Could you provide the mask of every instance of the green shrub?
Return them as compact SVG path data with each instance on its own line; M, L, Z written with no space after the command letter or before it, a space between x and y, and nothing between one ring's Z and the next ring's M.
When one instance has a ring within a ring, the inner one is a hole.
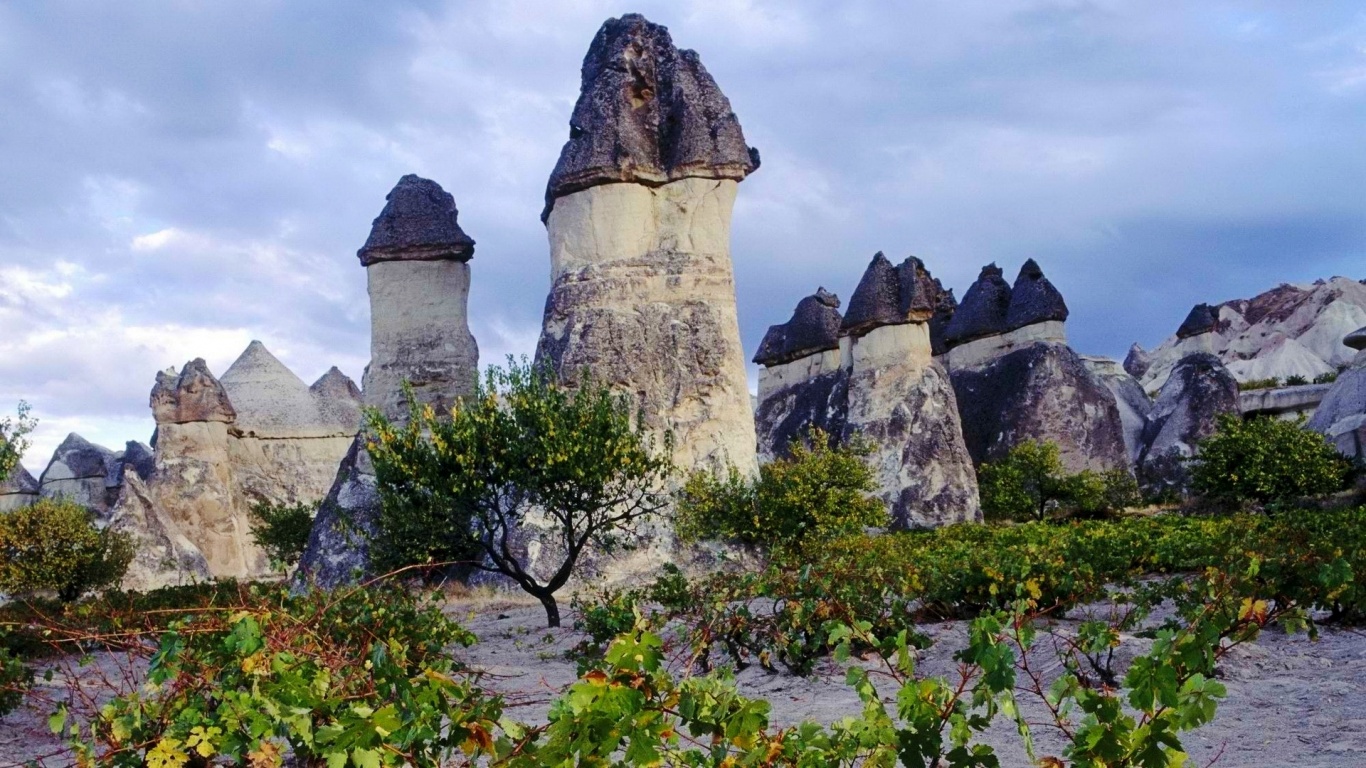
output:
M1331 493L1344 489L1352 465L1320 434L1304 428L1304 420L1289 421L1266 417L1244 420L1236 414L1224 414L1219 417L1216 433L1200 443L1191 467L1192 487L1198 493L1219 502L1273 502Z
M1284 386L1302 386L1310 383L1306 377L1301 375L1292 375L1284 378Z
M673 468L668 450L657 451L652 437L633 418L628 399L585 376L572 391L556 382L552 371L509 359L507 369L491 367L470 398L459 401L446 419L411 400L408 424L396 427L372 409L366 416L375 438L368 443L382 501L375 552L379 566L392 569L420 563L456 562L505 575L542 603L550 626L559 626L560 616L554 594L567 582L581 554L590 547L606 552L629 543L634 525L660 512L670 500L664 485ZM524 554L508 540L534 514L556 547L547 547L534 574Z
M1240 391L1246 391L1277 388L1283 385L1279 378L1271 377L1269 378L1255 379L1239 382L1238 387Z
M313 521L319 507L318 503L275 504L268 502L259 502L252 505L250 512L251 524L251 534L255 542L265 550L272 563L281 568L293 567L299 561L307 544Z
M0 592L23 595L46 590L55 591L62 601L72 601L89 591L117 584L122 578L134 555L132 540L127 534L95 528L85 508L61 499L41 499L37 503L0 516Z
M1329 384L1335 382L1338 376L1338 372L1328 372L1316 376L1313 380L1313 384Z
M8 648L3 646L5 642L4 632L0 630L0 722L7 715L19 706L28 690L31 688L34 676L32 671L24 661L12 654Z
M861 445L831 447L826 433L814 428L805 442L795 440L788 455L761 466L759 478L745 477L732 467L724 478L707 471L694 472L679 494L677 526L679 537L686 541L709 539L731 540L756 549L800 551L816 543L870 528L888 525L886 506L869 495L877 487L871 470L864 459L868 451Z
M20 401L17 408L17 417L13 419L7 417L0 421L0 483L7 479L29 446L27 436L36 427L36 420L29 417L30 407L26 402Z
M1058 447L1053 443L1030 441L1015 446L1000 461L983 463L978 472L979 488L984 517L999 520L1042 520L1051 514L1066 513L1094 516L1121 511L1138 503L1140 498L1136 481L1126 469L1119 468L1098 472L1088 470L1074 474L1066 474L1060 459Z

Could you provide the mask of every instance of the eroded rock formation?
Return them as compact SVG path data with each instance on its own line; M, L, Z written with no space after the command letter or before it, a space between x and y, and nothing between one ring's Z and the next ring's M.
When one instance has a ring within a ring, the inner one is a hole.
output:
M946 372L932 355L931 322L952 297L914 256L895 266L880 252L874 256L852 296L847 314L840 318L838 299L823 290L802 300L789 323L771 327L755 359L761 366L757 425L760 455L767 459L783 453L791 440L804 437L813 425L842 441L867 440L881 495L897 527L923 527L981 519L976 480L962 436L954 394Z
M1284 284L1250 299L1239 299L1215 305L1197 304L1174 335L1149 353L1151 359L1139 379L1150 394L1160 389L1175 365L1188 354L1206 352L1216 355L1238 381L1299 376L1309 380L1347 367L1356 353L1342 341L1351 332L1366 325L1366 283L1340 276L1305 285Z
M71 432L58 447L39 480L39 495L44 498L64 498L89 509L101 524L107 522L110 510L117 499L118 487L109 485L109 480L116 475L117 462L115 451L93 444L77 434Z
M1344 337L1344 344L1356 351L1356 356L1348 367L1340 373L1314 412L1306 426L1327 436L1344 455L1355 458L1366 458L1366 328L1361 328Z
M29 471L21 465L16 465L10 475L0 483L0 513L8 512L31 504L39 499L39 484Z
M666 29L634 14L605 22L583 60L581 92L572 117L570 135L547 185L545 217L551 253L551 283L537 355L572 385L586 368L600 381L636 397L649 429L674 434L674 461L684 470L733 464L746 474L756 471L754 423L739 336L730 248L731 213L739 181L757 167L757 154L750 150L728 101L693 52L676 49Z
M946 361L956 392L966 444L976 464L1002 459L1010 449L1028 440L1057 444L1063 463L1069 472L1131 467L1132 446L1126 444L1126 431L1115 392L1067 344L1064 324L1069 312L1061 295L1032 259L1023 265L1013 287L1005 283L1000 268L988 264L968 291L948 327Z
M379 409L387 419L402 422L409 416L401 385L409 382L416 400L445 412L461 397L472 395L478 373L478 348L468 326L469 261L474 255L474 242L459 226L454 198L433 181L408 174L388 195L386 204L358 255L367 272L372 317L371 358L364 380L364 404ZM333 472L298 571L300 580L328 588L351 582L370 570L369 541L374 534L380 504L372 465L361 434L356 434ZM358 403L351 402L356 388L329 372L311 388L324 402L323 417L358 417Z
M1196 454L1197 442L1215 433L1219 414L1238 412L1238 382L1216 355L1199 351L1182 359L1171 371L1156 399L1145 426L1138 473L1140 482L1148 492L1185 492L1189 483L1185 460Z

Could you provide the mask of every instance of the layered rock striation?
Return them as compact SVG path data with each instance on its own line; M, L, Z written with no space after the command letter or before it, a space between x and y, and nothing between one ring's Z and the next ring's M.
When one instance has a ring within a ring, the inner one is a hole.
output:
M984 267L948 324L944 359L954 384L967 448L976 464L1002 459L1013 447L1030 440L1057 444L1064 466L1071 472L1131 467L1143 422L1125 424L1118 398L1125 386L1122 371L1107 371L1107 377L1099 376L1066 342L1065 322L1069 313L1063 298L1032 258L1023 265L1013 286L1006 283L999 268L994 264ZM1132 407L1144 410L1137 400Z
M402 386L407 381L416 401L445 413L459 398L473 395L478 374L478 346L468 327L469 264L475 243L459 226L454 198L435 182L408 174L395 186L358 255L367 272L371 312L371 361L364 378L363 401L392 421L405 422L409 413ZM339 466L336 461L297 573L301 582L328 588L350 583L370 572L370 542L375 534L380 501L364 435L351 432ZM330 371L310 388L327 403L321 408L324 419L359 418L355 385Z
M748 148L730 104L693 52L676 49L665 28L634 14L605 22L584 59L580 95L571 119L571 132L547 186L545 220L551 253L551 286L536 355L572 386L586 369L599 381L635 398L649 430L674 435L674 462L684 470L732 465L749 474L757 470L754 423L738 329L730 245L731 214L739 182L758 166L757 154Z
M789 323L771 327L755 360L761 365L758 413L759 451L766 459L782 454L791 440L802 438L813 425L843 442L866 441L882 499L887 503L894 526L908 529L981 519L975 476L959 425L957 404L946 370L933 358L932 327L935 316L953 298L914 256L895 266L880 252L873 257L850 301L848 312L840 318L837 299L822 290L802 300Z

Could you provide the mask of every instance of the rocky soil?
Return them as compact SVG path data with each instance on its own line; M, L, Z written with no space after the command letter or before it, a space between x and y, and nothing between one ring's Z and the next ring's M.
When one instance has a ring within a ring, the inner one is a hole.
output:
M1317 640L1268 631L1255 643L1236 648L1219 670L1229 694L1213 723L1183 739L1195 767L1294 766L1298 768L1349 768L1366 764L1366 631L1327 628ZM485 673L485 686L506 696L508 715L525 722L543 722L552 700L576 679L575 664L564 656L583 636L571 628L546 629L542 608L515 595L505 598L453 601L447 610L479 636L479 644L461 653L470 664ZM66 675L78 676L89 693L123 685L129 666L126 659L103 655L84 667L62 670L51 683L39 682L40 696L0 724L0 767L25 765L36 759L42 766L69 766L70 757L46 728L50 702L68 699ZM834 662L825 662L810 679L751 667L736 677L742 693L771 702L773 723L788 726L808 719L827 724L860 711L856 695L843 683L843 672ZM921 655L921 668L930 675L954 675L952 652L966 642L967 623L958 621L922 625L921 630L937 642ZM983 740L994 747L1005 766L1030 766L1012 725L1000 723ZM1063 744L1057 734L1042 725L1043 708L1026 701L1023 710L1034 723L1038 756L1061 754ZM1141 652L1146 647L1142 639L1126 638L1125 644ZM889 680L883 691L890 701L896 689ZM1056 624L1056 632L1068 632L1071 621Z

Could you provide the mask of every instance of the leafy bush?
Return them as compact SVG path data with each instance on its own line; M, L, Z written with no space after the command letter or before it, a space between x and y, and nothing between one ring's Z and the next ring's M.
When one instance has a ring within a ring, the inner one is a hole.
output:
M127 534L95 528L85 508L64 500L41 499L37 503L0 516L0 591L21 595L46 590L54 590L62 601L72 601L89 591L114 585L121 580L134 555L132 540Z
M272 563L285 568L291 567L298 563L306 547L313 521L319 507L318 503L275 504L268 502L259 502L252 505L250 512L252 539L265 550Z
M1254 379L1237 383L1240 391L1248 391L1264 389L1272 389L1282 386L1282 382L1279 378L1271 377L1272 378Z
M1284 386L1302 386L1310 383L1306 377L1301 375L1293 375L1285 377L1284 382Z
M1137 483L1127 470L1118 468L1099 473L1087 470L1076 474L1066 474L1060 459L1058 447L1053 443L1030 441L1015 446L1000 461L983 463L978 472L982 507L985 518L1011 520L1043 520L1052 512L1072 512L1090 516L1119 511L1139 503Z
M23 659L12 654L9 649L0 645L0 722L7 715L19 706L32 684L34 676L32 670L24 663ZM0 631L0 640L4 640L4 633Z
M663 484L673 469L668 451L656 451L652 437L634 422L627 399L585 376L573 392L555 382L552 372L510 359L507 369L490 368L470 399L459 401L446 419L410 400L409 423L396 427L372 409L366 416L376 438L368 443L383 503L375 552L380 566L391 569L427 562L457 562L506 575L544 605L549 626L559 626L560 616L554 594L567 582L581 554L590 546L608 552L627 543L635 523L658 513L669 501ZM535 576L510 535L523 527L530 514L543 521L556 548L545 547L538 569L549 578Z
M732 467L726 477L719 478L707 471L694 472L679 495L677 527L680 538L686 541L705 539L729 539L753 548L799 551L815 543L861 531L866 527L887 526L887 512L882 502L868 495L877 489L873 474L863 458L869 452L861 445L831 447L827 434L814 428L805 442L793 441L788 455L761 466L758 479L745 477Z
M423 605L403 591L369 588L336 595L317 593L296 597L278 590L176 623L163 635L146 674L150 687L121 696L104 708L93 726L73 733L83 759L107 766L280 765L287 750L300 765L354 766L435 765L453 756L488 745L501 713L501 703L483 693L450 654L451 646L469 646L475 639L435 607ZM53 723L60 729L67 715L60 710Z
M26 402L20 401L17 408L17 417L13 419L7 417L0 421L0 483L7 479L29 446L27 436L36 427L36 420L29 417L30 407Z
M1332 493L1343 489L1351 472L1351 463L1339 454L1323 435L1304 428L1304 420L1289 421L1270 418L1243 419L1234 413L1219 416L1216 434L1200 442L1191 470L1193 489L1208 498L1223 502L1271 502Z
M1329 384L1335 382L1338 376L1338 372L1328 372L1316 376L1313 380L1313 384Z

